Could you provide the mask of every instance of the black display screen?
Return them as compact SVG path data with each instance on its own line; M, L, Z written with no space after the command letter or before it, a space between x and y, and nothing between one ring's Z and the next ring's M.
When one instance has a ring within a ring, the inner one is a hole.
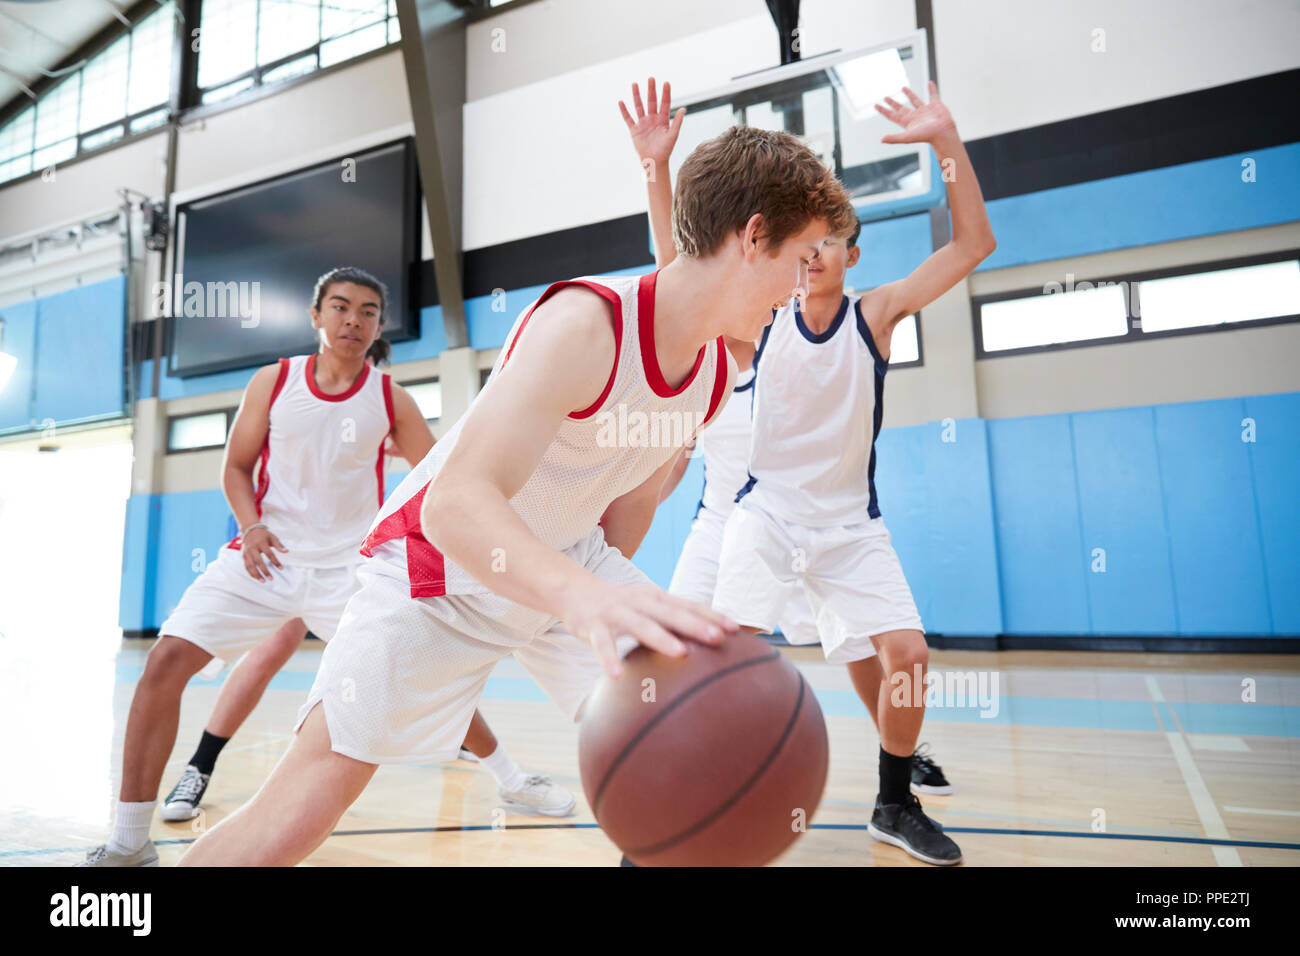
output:
M390 294L384 329L384 336L393 342L419 336L418 317L412 280L418 247L418 186L413 144L407 139L180 206L177 211L177 268L169 286L153 286L154 309L165 299L170 308L170 374L183 377L268 363L282 356L314 352L318 346L308 309L317 277L339 266L359 266L386 283Z

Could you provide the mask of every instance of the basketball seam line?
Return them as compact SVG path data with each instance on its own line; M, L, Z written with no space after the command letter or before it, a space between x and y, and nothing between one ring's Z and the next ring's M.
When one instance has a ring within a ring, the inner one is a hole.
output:
M594 816L601 801L603 794L618 768L641 741L647 735L679 706L704 687L741 669L774 660L780 656L780 652L775 650L765 656L749 659L729 666L713 674L694 685L680 695L666 708L643 727L624 747L609 767L591 803L591 809Z
M653 855L664 851L696 834L709 826L734 805L769 768L783 748L791 733L801 711L805 693L806 683L800 674L799 691L793 712L780 738L758 769L721 805L709 814L684 831L657 844L628 851L634 855Z

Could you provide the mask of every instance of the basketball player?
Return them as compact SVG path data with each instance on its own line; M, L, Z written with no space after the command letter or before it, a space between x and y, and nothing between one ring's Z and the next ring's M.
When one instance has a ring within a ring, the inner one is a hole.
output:
M158 855L148 835L162 772L175 741L181 694L190 677L214 658L236 659L286 622L299 617L324 640L332 638L344 606L356 586L357 547L382 500L385 441L391 433L394 450L415 464L427 453L434 440L414 400L385 373L373 371L366 360L379 339L386 296L383 284L363 270L344 268L325 274L317 284L310 313L321 343L317 354L283 359L258 371L247 386L226 450L222 485L241 531L195 581L161 629L134 694L127 725L120 796L110 841L90 851L83 866L156 866ZM227 703L242 721L263 689L247 679L234 681ZM190 802L196 807L206 781L201 782Z
M907 88L908 107L889 99L876 109L903 129L883 139L893 143L929 143L955 174L946 184L953 229L952 239L905 278L881 286L860 297L843 295L844 273L858 261L857 225L838 232L821 247L806 302L783 306L765 332L754 359L757 371L748 477L724 531L714 606L756 633L775 627L797 588L808 597L828 659L846 660L860 697L877 699L880 788L868 833L932 865L960 863L961 850L924 811L909 787L916 745L924 716L924 675L929 659L922 624L876 502L874 440L881 426L883 385L896 323L938 298L969 274L996 247L979 186L953 120L932 82L928 104ZM878 666L864 651L874 645L889 681L874 676Z
M489 380L468 411L386 502L366 539L360 589L349 603L300 716L297 738L251 802L203 836L181 861L190 865L286 864L302 860L322 843L381 763L435 760L455 753L492 665L511 651L567 715L576 718L603 668L612 678L621 674L621 656L638 642L673 657L686 653L685 640L718 644L736 625L718 612L662 592L608 541L638 544L651 523L662 483L685 439L712 420L729 396L736 373L720 336L755 340L771 312L806 282L806 270L827 235L845 229L846 193L806 147L788 135L738 127L697 148L682 167L672 219L682 252L665 270L640 277L592 277L554 284L516 321ZM690 429L658 429L659 445L610 427L635 416L692 423Z
M713 601L725 523L734 507L736 493L746 484L751 430L755 343L729 339L726 343L740 370L732 398L713 426L701 433L695 446L704 459L705 483L692 525L683 547L669 587L671 593L707 604ZM684 111L672 116L670 83L664 82L661 99L657 97L655 78L650 77L644 104L637 84L632 88L635 120L621 100L619 106L646 176L651 227L657 266L661 268L677 256L670 228L672 194L668 168ZM873 643L864 640L848 656L840 649L828 650L827 660L837 663L855 663L855 683L876 726L880 686L883 676ZM819 643L820 637L806 597L797 591L792 594L779 619L780 630L790 644L801 645ZM922 744L912 756L910 782L917 792L946 795L954 790ZM666 481L660 500L667 498L678 484L689 462L684 454ZM809 269L810 281L816 289L826 265L815 261ZM855 249L859 226L855 226L847 246Z

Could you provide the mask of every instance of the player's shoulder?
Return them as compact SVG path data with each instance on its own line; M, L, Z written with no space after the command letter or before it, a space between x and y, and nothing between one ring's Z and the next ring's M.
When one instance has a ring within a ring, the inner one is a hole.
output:
M255 372L246 387L246 392L253 395L262 394L269 395L286 367L288 360L283 359L264 365Z
M621 317L616 310L617 301L595 289L577 284L567 284L547 295L542 302L531 307L523 327L509 344L507 366L521 362L544 364L550 371L581 375L583 369L591 369L593 375L599 370L603 382L616 355L616 330Z

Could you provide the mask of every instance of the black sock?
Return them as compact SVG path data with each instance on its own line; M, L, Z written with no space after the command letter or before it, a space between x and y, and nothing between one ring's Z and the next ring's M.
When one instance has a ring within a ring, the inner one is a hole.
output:
M217 757L229 739L213 735L205 730L200 741L199 745L189 763L197 768L201 774L208 775L212 773Z
M911 777L911 756L897 756L884 751L882 746L879 755L880 799L882 804L899 804L905 801L910 791Z

